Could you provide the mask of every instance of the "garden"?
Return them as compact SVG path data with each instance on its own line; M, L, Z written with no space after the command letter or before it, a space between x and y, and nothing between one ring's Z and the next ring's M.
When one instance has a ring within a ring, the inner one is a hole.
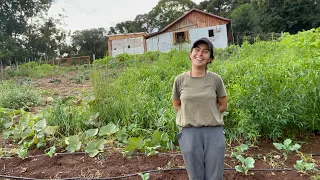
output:
M0 89L0 177L6 179L174 179L188 179L176 139L178 129L175 124L175 113L171 101L172 84L175 76L190 69L190 63L188 59L188 50L173 50L167 53L152 52L136 55L122 54L113 58L108 56L85 65L66 67L31 62L20 65L19 69L9 70L1 74ZM216 72L221 75L226 86L229 101L227 111L224 115L226 138L225 175L224 179L311 179L316 180L320 179L320 70L320 28L292 35L285 33L278 39L270 41L262 41L257 37L254 44L245 43L240 46L231 45L225 49L215 49L215 61L208 66L209 70Z

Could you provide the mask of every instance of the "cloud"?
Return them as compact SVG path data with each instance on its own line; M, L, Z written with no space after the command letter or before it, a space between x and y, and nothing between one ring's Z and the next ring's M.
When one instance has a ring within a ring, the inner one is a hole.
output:
M117 0L113 1L101 0L54 0L49 12L50 15L56 15L64 12L62 11L64 8L66 17L64 21L67 26L64 29L73 31L86 29L103 27L107 29L111 26L113 26L117 23L122 22L128 20L133 20L139 14L148 13L152 8L156 6L159 0ZM198 4L202 0L192 0Z

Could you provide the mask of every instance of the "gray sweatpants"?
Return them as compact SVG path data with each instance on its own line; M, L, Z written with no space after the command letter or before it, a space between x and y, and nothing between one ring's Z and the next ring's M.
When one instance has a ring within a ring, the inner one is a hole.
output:
M190 180L223 180L224 166L225 144L225 140L224 131L222 126L218 126L216 127L191 127L183 128L181 132L180 136L178 136L178 141L188 175Z

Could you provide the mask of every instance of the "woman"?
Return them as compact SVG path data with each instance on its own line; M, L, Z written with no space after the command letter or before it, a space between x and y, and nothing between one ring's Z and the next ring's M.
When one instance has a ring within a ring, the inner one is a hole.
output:
M188 175L190 180L223 180L225 148L225 139L223 127L224 123L222 118L222 114L227 108L227 99L226 92L222 78L217 74L213 72L207 71L207 65L214 60L213 47L212 43L206 38L202 38L194 42L189 55L191 62L191 70L178 75L175 79L172 92L172 97L173 105L177 113L176 122L179 128L178 141Z

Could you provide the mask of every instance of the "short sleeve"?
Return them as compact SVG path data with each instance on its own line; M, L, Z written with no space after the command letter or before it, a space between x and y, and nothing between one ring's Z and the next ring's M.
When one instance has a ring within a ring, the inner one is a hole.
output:
M217 88L217 92L215 93L217 93L217 97L225 97L226 95L226 91L224 83L221 77L219 76L217 76L216 81Z
M180 78L176 77L173 84L172 91L172 99L180 99L180 84L178 79Z

